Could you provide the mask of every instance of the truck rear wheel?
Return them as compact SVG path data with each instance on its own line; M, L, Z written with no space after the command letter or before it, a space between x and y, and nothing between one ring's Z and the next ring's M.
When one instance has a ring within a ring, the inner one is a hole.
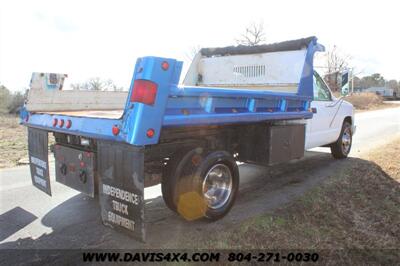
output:
M234 159L230 154L224 151L215 151L208 153L201 148L197 148L187 153L176 166L174 174L169 176L169 192L167 192L168 200L172 204L172 209L188 220L193 220L204 217L210 220L214 220L222 218L226 214L227 214L233 205L238 190L239 180L239 173L238 168Z
M168 162L166 168L164 169L163 176L161 181L161 185L162 195L165 203L170 210L176 212L176 205L173 198L177 176L179 176L181 171L182 165L187 159L186 157L189 155L190 150L181 150L172 156Z
M350 152L352 144L352 127L350 123L346 121L343 122L341 133L337 141L330 146L332 156L336 159L342 159L347 157Z

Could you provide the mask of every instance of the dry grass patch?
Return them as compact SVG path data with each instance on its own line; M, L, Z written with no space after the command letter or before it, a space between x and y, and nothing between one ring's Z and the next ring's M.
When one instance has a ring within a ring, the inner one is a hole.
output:
M345 100L353 104L354 107L358 110L365 110L376 109L382 106L386 106L387 105L383 103L383 99L381 96L377 95L374 93L357 93L347 96Z
M27 156L27 132L26 127L19 125L19 118L14 115L0 115L0 168L10 167L15 166L20 159Z
M19 117L14 115L0 114L0 168L14 167L19 164L19 160L23 158L28 158L28 149L27 132L27 128L19 124ZM49 134L49 144L54 144L54 138L52 134Z
M354 107L356 111L363 111L374 110L390 108L399 107L400 105L398 104L387 102L385 104L383 97L374 93L370 92L365 92L361 93L354 93L345 97L344 100L351 103ZM338 92L333 92L333 95L337 98L339 98L343 96Z

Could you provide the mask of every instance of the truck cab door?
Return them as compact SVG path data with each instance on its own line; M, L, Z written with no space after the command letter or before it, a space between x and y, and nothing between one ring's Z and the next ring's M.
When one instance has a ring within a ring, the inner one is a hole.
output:
M308 149L328 144L334 142L336 137L336 130L332 126L332 120L335 115L336 109L334 106L335 99L332 94L328 87L320 76L315 72L313 78L314 80L313 85L314 97L311 103L311 107L313 112L313 118L307 121L307 134L305 148Z

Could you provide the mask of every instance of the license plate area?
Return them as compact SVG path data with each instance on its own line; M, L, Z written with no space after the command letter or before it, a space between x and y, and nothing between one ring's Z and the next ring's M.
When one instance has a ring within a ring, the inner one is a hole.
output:
M65 185L88 195L94 198L95 192L95 153L65 146L58 144L56 144L54 148L55 164L56 181Z

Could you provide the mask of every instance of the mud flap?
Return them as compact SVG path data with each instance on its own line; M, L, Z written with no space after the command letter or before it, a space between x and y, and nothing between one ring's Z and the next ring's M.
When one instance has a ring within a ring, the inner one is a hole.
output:
M43 130L28 127L28 145L30 166L31 176L33 185L44 192L51 196L51 192L49 172L48 153L48 132Z
M143 148L122 143L102 141L98 141L97 146L97 160L99 180L99 197L101 208L101 215L104 224L140 240L145 242L144 204L144 155Z

